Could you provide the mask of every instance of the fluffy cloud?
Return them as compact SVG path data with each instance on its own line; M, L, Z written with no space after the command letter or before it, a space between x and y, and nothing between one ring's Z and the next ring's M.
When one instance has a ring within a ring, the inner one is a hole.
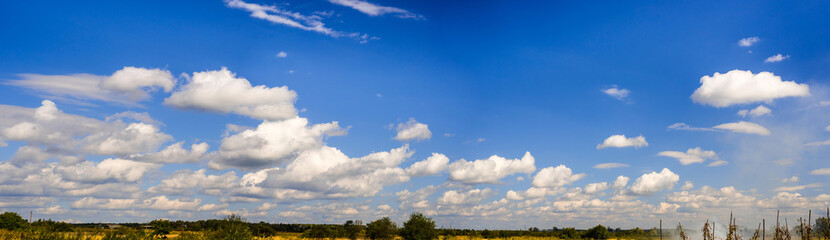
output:
M483 189L472 189L467 191L463 191L451 190L444 193L437 201L438 204L447 205L466 205L480 203L484 199L493 195L493 191L488 188Z
M756 102L769 102L778 98L808 96L810 92L807 84L800 84L793 81L782 81L781 77L777 76L769 72L762 72L755 74L749 71L733 70L724 74L716 73L712 76L705 76L700 79L701 86L691 95L692 101L702 104L710 105L716 107L725 107L738 104L744 104Z
M568 168L564 165L560 165L556 167L548 167L541 170L534 176L532 183L533 187L543 188L558 187L562 187L570 184L586 176L586 175L582 173L578 174L574 174L570 168Z
M275 55L277 56L275 57L281 58L285 58L289 55L286 52L282 51L281 51Z
M713 127L715 129L728 130L735 133L754 134L765 136L770 135L770 131L764 127L760 125L750 122L740 121L738 122L721 124Z
M419 141L423 140L430 139L432 134L430 130L428 129L428 125L417 122L414 118L405 123L401 123L397 125L397 134L395 137L396 140L403 141L408 141L415 140Z
M212 175L206 174L206 170L202 169L195 171L188 169L183 169L175 172L155 186L149 188L147 191L153 193L159 193L181 195L193 193L189 191L196 191L211 195L221 195L227 192L231 189L241 187L242 185L239 179L234 172L230 172L220 175Z
M467 184L498 183L501 178L518 173L532 173L535 169L535 158L527 151L521 159L508 159L494 155L486 159L477 160L470 162L463 159L455 162L449 165L449 179Z
M170 92L177 81L168 70L128 67L124 67L110 76L104 76L89 74L55 75L25 74L20 74L21 79L8 81L7 84L26 88L59 97L69 97L84 100L95 100L118 103L128 105L136 105L137 101L149 99L149 93L161 88L166 92Z
M223 67L220 71L214 71L194 72L189 82L164 100L164 104L186 109L193 109L225 113L234 113L258 119L271 120L283 120L296 117L297 112L293 105L296 98L296 93L285 86L270 88L263 85L253 86L247 79L237 78L235 74Z
M165 196L157 196L142 201L135 199L104 199L89 197L82 198L72 203L71 207L75 209L95 209L114 210L137 209L170 210L196 210L201 202L201 200L197 199L191 201L187 201L179 199L169 199Z
M759 106L753 109L749 110L750 109L745 109L739 110L737 114L740 116L745 117L748 115L753 117L757 117L765 115L771 115L772 111L772 110L762 105L759 105Z
M388 14L392 14L400 18L422 19L424 17L399 8L385 6L381 6L361 0L330 0L328 1L334 4L349 7L361 12L370 16L376 16Z
M746 47L752 46L754 44L760 41L760 40L761 39L756 36L752 37L749 37L741 39L738 42L739 46Z
M171 145L158 152L143 154L132 155L129 158L137 161L159 163L194 163L199 162L208 150L209 146L207 143L192 144L189 151L183 148L182 146L185 142L178 142Z
M657 154L660 156L664 156L668 157L675 158L683 165L687 165L695 163L703 163L707 159L717 160L717 154L713 151L702 150L700 147L688 149L685 153L677 151L664 151Z
M601 192L609 188L608 183L606 182L602 182L598 183L592 183L585 186L583 190L585 194L593 194Z
M85 138L81 150L91 153L103 155L123 155L136 153L153 151L159 148L161 144L172 139L172 137L159 131L157 127L149 124L141 123L132 123L120 131L116 132L103 132L95 134Z
M777 54L769 57L765 60L765 63L773 63L782 61L791 57L788 55Z
M629 165L628 164L618 163L602 163L594 166L592 167L599 169L605 169L616 168L629 167Z
M620 89L615 85L610 88L602 90L602 92L609 96L613 97L619 100L625 100L628 96L630 93L630 91L626 89Z
M665 190L669 190L673 188L674 184L679 181L679 176L668 169L664 168L661 172L653 172L645 174L640 177L633 183L629 189L632 194L639 195L651 195L657 192Z
M618 176L615 180L613 184L613 187L617 189L620 189L625 187L630 179L631 178L629 178L625 176Z
M158 168L162 165L134 161L122 159L106 159L97 164L90 162L84 162L77 165L63 167L59 167L58 170L63 176L70 180L74 181L94 183L102 183L111 181L130 182L135 182L140 180L148 172Z
M604 140L603 144L597 144L597 149L601 149L609 147L621 148L626 147L633 147L638 148L648 146L645 137L641 135L637 137L632 138L628 138L624 135L612 135Z
M345 134L344 130L340 128L337 122L309 125L308 120L304 118L295 117L287 120L272 122L267 121L262 123L255 129L248 129L223 139L219 151L219 156L210 162L209 166L218 169L231 168L254 169L284 163L294 158L304 151L319 148L323 145L322 141L325 136L335 136Z
M434 153L425 160L414 163L406 169L407 174L414 177L417 176L421 176L434 175L439 173L443 171L447 168L449 162L449 158L442 154Z

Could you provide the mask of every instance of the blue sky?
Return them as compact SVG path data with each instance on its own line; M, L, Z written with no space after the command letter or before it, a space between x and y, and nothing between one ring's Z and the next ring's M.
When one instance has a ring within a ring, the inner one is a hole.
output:
M790 216L829 206L830 146L830 47L827 14L830 4L823 2L621 2L383 1L376 0L248 1L110 2L8 2L0 14L0 81L0 210L35 213L36 217L81 222L213 218L237 212L252 221L338 223L351 219L371 220L387 215L400 222L411 212L425 212L443 226L514 229L527 227L576 226L652 227L657 219L688 223L720 218L727 209L742 213L740 222L751 222L780 210Z

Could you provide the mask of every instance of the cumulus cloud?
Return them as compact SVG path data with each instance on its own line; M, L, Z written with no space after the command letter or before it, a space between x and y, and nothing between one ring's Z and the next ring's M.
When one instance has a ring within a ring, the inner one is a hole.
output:
M111 181L130 182L135 182L140 180L146 174L150 171L158 168L162 165L157 164L140 162L122 159L106 159L96 164L87 161L73 166L59 167L58 170L63 176L70 180L82 182L99 183L103 183Z
M93 100L117 103L127 105L137 105L136 102L150 99L150 93L160 88L169 93L175 85L176 80L168 70L140 68L128 66L121 69L109 76L103 76L91 74L52 75L30 74L18 74L21 79L7 81L6 84L30 89L57 97L67 97L82 100Z
M419 141L423 140L430 139L432 134L427 125L422 123L417 122L413 117L407 122L398 124L396 129L398 134L395 137L396 140L403 141L408 141L415 140Z
M161 144L172 139L170 135L160 132L156 126L144 123L132 123L120 131L116 132L103 132L92 135L84 139L81 149L86 152L103 155L123 155L136 153L153 151L159 148Z
M165 104L184 109L193 109L225 113L234 113L258 119L275 121L288 119L296 117L297 112L293 104L296 98L296 93L284 86L270 88L264 85L254 86L245 78L237 78L235 74L223 67L221 70L215 71L194 72L189 82L176 91L164 100Z
M740 116L745 117L748 115L753 117L757 117L765 115L771 115L772 111L772 110L768 108L763 105L759 105L759 106L753 109L749 110L750 109L745 109L739 110L737 114Z
M758 102L770 102L775 99L789 97L800 97L810 95L808 84L800 84L793 81L782 81L781 77L777 76L769 72L762 72L755 74L749 71L733 70L724 74L716 73L711 76L703 76L700 80L701 85L691 96L692 100L697 103L719 107L725 107L738 104L744 104Z
M625 187L630 179L631 178L629 178L625 176L618 176L615 180L613 184L613 187L617 189L620 189Z
M628 138L624 135L613 135L605 139L603 143L597 145L597 149L601 149L609 147L621 148L626 147L633 147L638 148L648 146L645 137L641 135L637 137L632 138Z
M799 177L795 176L791 176L793 177L787 178L782 179L782 183L794 183L799 181Z
M129 158L137 161L159 163L195 163L201 161L203 156L207 153L209 146L207 143L192 144L189 151L181 146L185 143L183 142L178 142L171 145L158 152L143 154L139 154L131 155Z
M576 181L581 179L586 176L584 173L574 174L570 168L568 168L564 165L560 165L556 167L548 167L541 170L534 176L532 183L533 187L543 188L558 187L562 187L570 184Z
M286 52L282 51L281 51L275 55L277 56L275 57L281 58L285 58L289 55Z
M457 181L466 184L499 183L499 180L507 176L519 173L531 173L536 170L535 163L535 158L528 152L520 159L508 159L494 155L486 159L477 160L470 162L462 159L449 165L449 175L450 180Z
M777 54L769 57L765 60L765 63L773 63L782 61L791 57L788 55Z
M609 96L610 96L619 100L626 100L631 91L628 90L623 88L619 88L615 85L610 88L604 89L603 88L602 92Z
M493 195L493 191L488 188L483 189L474 189L463 191L451 190L444 193L437 201L438 204L447 205L466 205L480 203L484 199Z
M686 165L697 163L703 163L706 159L716 160L718 159L717 154L713 151L702 150L700 147L688 149L685 153L677 151L664 151L657 154L660 156L664 156L674 158L678 160L681 164Z
M592 167L599 169L605 169L616 168L629 167L629 165L628 164L618 163L602 163L594 166Z
M632 194L639 195L652 195L658 192L672 189L675 183L679 182L679 176L668 169L664 168L661 172L653 172L645 174L640 177L633 183L629 189Z
M423 176L434 175L439 173L443 171L447 168L449 162L449 158L442 154L436 153L432 153L432 155L425 160L414 163L406 169L407 174L414 177L417 176Z
M760 125L750 122L740 121L738 122L721 124L713 127L715 129L727 130L736 133L753 134L765 136L770 135L770 131L764 127Z
M752 37L749 37L741 39L738 41L738 45L743 47L747 47L751 46L756 43L760 41L760 40L761 39L756 36Z
M345 130L340 128L337 122L309 125L308 120L304 118L295 117L282 121L271 122L267 121L262 123L255 129L248 129L223 139L216 159L211 160L209 166L216 169L234 168L249 169L266 167L287 162L294 158L304 151L319 148L323 145L322 139L326 136L335 136L345 134Z
M585 194L593 194L601 192L609 188L608 183L606 182L602 182L598 183L592 183L585 186L583 190Z
M378 16L382 15L391 14L397 17L401 18L420 19L424 18L421 16L399 8L384 6L382 6L365 1L361 0L330 0L328 1L334 4L349 7L361 12L370 16Z

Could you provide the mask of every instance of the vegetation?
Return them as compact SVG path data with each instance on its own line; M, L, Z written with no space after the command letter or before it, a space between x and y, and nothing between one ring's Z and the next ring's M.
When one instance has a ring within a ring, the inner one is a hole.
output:
M404 240L431 240L438 239L439 234L435 227L436 227L435 222L431 219L426 217L421 213L412 213L408 221L404 222L399 234Z
M24 228L29 224L20 216L14 212L7 212L0 214L0 229L15 230Z
M383 218L373 221L367 224L366 231L366 235L369 239L374 240L388 240L393 239L397 231L397 225L387 217L383 217Z

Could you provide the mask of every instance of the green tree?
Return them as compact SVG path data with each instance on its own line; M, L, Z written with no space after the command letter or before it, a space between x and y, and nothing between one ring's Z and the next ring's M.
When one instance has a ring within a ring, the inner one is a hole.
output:
M153 228L154 229L153 236L165 236L173 231L173 227L172 223L168 220L164 219L158 219L150 222L150 224Z
M306 231L302 234L302 237L306 238L317 239L324 239L330 237L334 235L331 230L331 229L325 226L321 225L312 225L311 228Z
M397 226L395 222L391 221L387 216L382 218L371 222L366 226L366 234L369 239L374 240L389 240L394 238L394 235L397 230Z
M584 233L584 238L595 239L608 239L610 234L609 233L607 229L607 228L602 225L598 225L588 230Z
M351 240L355 240L358 238L362 231L363 227L361 222L359 221L355 221L349 220L345 222L344 227L346 237Z
M575 239L579 238L579 235L575 228L565 228L561 230L561 232L559 238L564 239Z
M13 230L24 228L28 225L28 222L21 217L21 216L14 212L5 212L0 215L0 229Z
M439 235L437 230L435 228L435 222L431 219L426 217L421 213L412 213L409 220L403 223L403 226L400 232L401 237L405 240L431 240L438 239Z

